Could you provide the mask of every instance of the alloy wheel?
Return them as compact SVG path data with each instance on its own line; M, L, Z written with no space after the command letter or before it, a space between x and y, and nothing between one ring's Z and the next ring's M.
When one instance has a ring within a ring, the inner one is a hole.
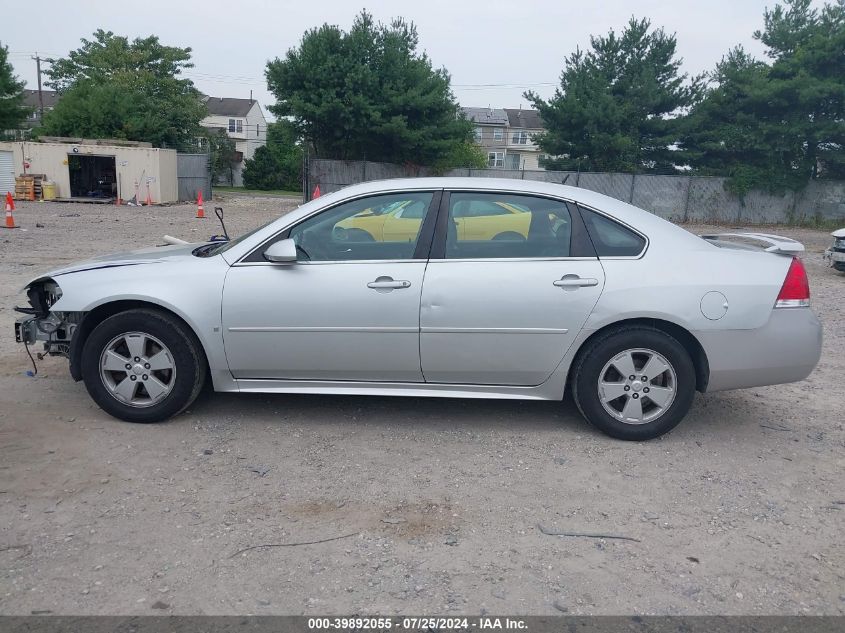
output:
M158 338L142 332L128 332L115 337L105 347L100 358L100 376L109 393L118 401L129 406L141 408L152 406L160 402L170 394L175 383L175 364L171 352Z
M670 362L662 355L652 350L641 348L635 348L620 352L607 362L600 373L597 387L600 401L606 412L623 423L637 425L649 423L661 417L671 406L675 398L677 387L676 373Z

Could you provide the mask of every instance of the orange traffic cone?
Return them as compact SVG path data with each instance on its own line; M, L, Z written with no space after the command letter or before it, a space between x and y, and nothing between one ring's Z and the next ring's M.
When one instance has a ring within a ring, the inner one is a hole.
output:
M312 199L320 198L321 194L321 193L319 185L320 184L316 185L314 190L312 194Z
M15 224L13 216L13 212L15 208L14 200L10 192L7 192L6 197L5 211L6 211L5 221L4 228L11 229L20 228Z
M196 218L204 218L206 217L204 213L202 192L201 189L198 193L197 204L197 211Z

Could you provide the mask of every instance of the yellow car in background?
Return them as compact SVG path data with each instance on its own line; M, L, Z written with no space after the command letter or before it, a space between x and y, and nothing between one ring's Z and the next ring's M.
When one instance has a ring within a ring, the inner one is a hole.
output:
M384 207L372 209L366 209L336 224L334 228L334 234L336 238L352 241L411 242L416 240L426 209L426 204L418 200L407 200L390 204Z
M412 242L416 240L426 209L424 202L414 200L397 202L384 209L367 209L334 225L334 233L337 238L353 241ZM457 240L527 239L532 214L528 209L512 203L474 200L457 202L451 213L457 228Z

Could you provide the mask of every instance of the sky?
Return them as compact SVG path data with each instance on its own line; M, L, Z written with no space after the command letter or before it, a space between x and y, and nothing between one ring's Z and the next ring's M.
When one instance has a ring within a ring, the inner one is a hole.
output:
M730 48L740 43L760 58L765 50L751 35L762 26L764 8L775 4L775 0L552 0L429 0L410 2L402 0L319 1L303 2L244 0L223 3L212 0L153 0L121 5L103 0L41 0L37 19L15 20L0 31L0 43L7 46L16 74L32 88L37 88L36 63L30 56L64 56L98 27L132 37L158 35L163 44L192 47L195 67L186 73L201 91L213 96L249 98L250 89L263 108L274 102L263 77L266 62L297 46L305 30L326 23L348 28L363 7L384 23L399 15L417 24L421 47L438 67L444 67L451 73L453 92L463 106L529 107L522 93L530 88L546 99L554 93L565 58L578 47L588 47L590 34L606 34L611 28L620 31L632 15L649 18L653 24L676 34L684 72L695 74L710 70Z

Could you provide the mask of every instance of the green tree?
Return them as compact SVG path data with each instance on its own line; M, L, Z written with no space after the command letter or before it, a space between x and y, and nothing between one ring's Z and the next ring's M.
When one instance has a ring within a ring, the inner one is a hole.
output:
M303 151L294 125L285 119L277 122L268 124L266 145L257 148L252 158L245 161L243 175L244 187L263 190L278 190L299 191L302 186L301 175L302 171Z
M177 147L199 136L199 122L207 112L192 81L178 76L186 69L193 67L190 58L191 49L166 46L161 44L156 36L131 40L100 29L95 32L92 40L82 38L82 46L64 58L49 60L47 84L63 95L53 110L45 115L42 133L51 135L114 138L150 142L157 146Z
M487 158L485 152L475 143L471 141L465 141L462 143L457 143L452 146L449 151L438 160L434 162L433 166L437 172L444 172L454 168L487 168Z
M771 118L774 103L770 103L769 66L753 58L739 46L725 56L711 75L714 86L708 90L706 98L694 108L684 122L681 143L686 159L700 175L729 176L728 189L741 197L754 188L775 191L798 187L804 179L789 167L793 159L800 151L800 140L793 135L785 134L782 122Z
M234 180L234 173L239 157L235 142L222 130L206 130L205 137L208 149L212 179L212 184L231 184Z
M539 112L548 131L536 139L543 151L559 158L548 161L546 167L600 171L673 171L677 157L671 148L677 137L677 115L693 104L700 94L702 77L691 78L680 72L682 60L676 57L676 38L660 29L652 29L648 19L632 19L618 36L612 29L607 36L591 37L591 47L588 51L577 50L565 59L559 87L548 102L531 91L525 95Z
M319 158L359 159L431 165L449 154L455 146L471 139L472 125L462 117L450 88L450 78L445 69L434 69L426 54L417 52L418 34L415 26L399 18L386 25L375 22L370 14L364 11L359 14L348 32L327 24L306 32L297 48L290 49L284 58L269 61L266 71L269 89L275 96L278 103L270 108L278 117L291 117L298 134L313 146Z
M811 7L811 0L786 0L785 4L764 12L764 29L753 35L768 47L767 54L773 61L769 76L769 93L777 108L765 119L769 122L776 117L781 119L800 142L801 151L793 158L793 170L802 174L804 178L830 177L845 178L845 2L839 0L831 4L825 4L820 11Z
M692 166L701 173L729 176L728 188L741 196L753 188L776 192L801 189L813 177L845 178L845 3L827 4L820 11L812 8L810 0L788 0L764 13L764 28L753 35L767 46L768 63L754 59L739 47L729 52L711 75L711 84L704 99L692 110L684 125L682 144Z
M23 105L23 91L25 87L25 83L19 80L14 74L12 65L8 62L8 47L0 45L0 131L15 129L25 120L28 112Z

